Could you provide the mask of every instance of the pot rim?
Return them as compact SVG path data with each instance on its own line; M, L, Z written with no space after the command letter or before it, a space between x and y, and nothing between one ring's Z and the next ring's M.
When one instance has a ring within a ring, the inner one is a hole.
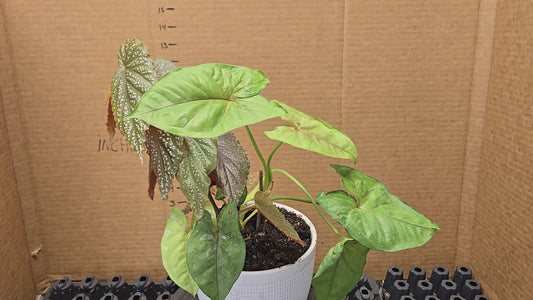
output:
M245 276L264 275L281 271L291 267L303 261L308 257L313 254L316 247L317 239L317 233L315 227L308 217L301 212L294 208L290 206L283 204L279 203L275 203L276 206L283 208L298 215L301 218L307 223L310 229L311 233L311 243L307 251L303 255L299 257L295 263L286 265L272 269L257 271L241 271L241 274L247 274Z

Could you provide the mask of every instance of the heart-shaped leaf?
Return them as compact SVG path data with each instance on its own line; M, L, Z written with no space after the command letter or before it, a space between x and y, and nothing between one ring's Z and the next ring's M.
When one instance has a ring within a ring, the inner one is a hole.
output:
M216 169L217 181L216 183L228 200L238 204L245 189L249 173L250 164L246 153L233 133L229 132L218 137L217 138L217 165Z
M154 176L157 181L161 194L162 199L166 200L170 189L173 183L174 176L183 157L183 149L182 151L183 138L163 131L150 125L146 135L146 141L147 151L150 157L149 170L149 188L148 192L151 199L154 197L154 185L155 187Z
M330 157L348 159L352 160L355 164L358 156L355 145L347 135L338 129L323 121L301 112L279 101L274 102L283 107L287 114L282 116L282 119L291 123L291 125L280 126L271 131L264 132L269 138L283 142L299 148L319 153Z
M137 118L163 130L177 135L201 138L213 138L239 127L259 122L266 119L284 115L285 111L278 105L257 94L268 84L268 79L259 71L243 67L218 64L204 64L202 65L180 68L168 73L155 83L150 90L146 92L129 118Z
M260 191L256 191L254 198L255 206L260 213L270 222L283 233L293 240L303 245L304 243L300 238L297 232L292 225L279 210L275 204L271 201L267 193Z
M413 208L389 192L385 186L377 180L349 167L337 165L332 165L342 177L345 187L357 197L357 199L346 192L341 190L318 194L317 198L320 204L325 210L330 215L346 229L350 236L368 248L384 251L394 251L421 246L429 240L440 227L429 220Z
M156 74L153 68L153 63L145 46L139 40L131 39L122 45L118 54L118 61L120 68L114 75L111 86L111 102L113 112L118 128L142 161L142 153L144 148L145 136L145 131L149 127L144 121L137 119L125 119L124 117L131 114L143 95L152 85L156 80Z
M175 207L171 210L161 242L161 252L163 265L169 276L177 285L193 295L195 295L198 290L198 286L194 281L189 273L186 259L187 239L188 235L186 230L187 222L185 215L179 208Z
M217 221L217 227L215 228L210 215L207 211L204 211L203 217L197 222L187 244L187 260L189 271L195 281L203 292L212 299L224 299L229 293L234 282L237 280L244 265L246 246L241 234L236 205L232 201L222 208Z
M178 168L176 177L180 184L180 189L189 201L196 216L202 216L207 195L211 181L208 174L216 168L216 143L215 139L198 139L185 137L182 144L183 158Z
M366 263L366 257L369 249L360 244L355 240L343 237L340 242L330 249L320 265L316 274L313 278L312 283L316 298L319 300L323 299L327 300L332 299L344 299L347 294L356 286L363 272L364 267Z

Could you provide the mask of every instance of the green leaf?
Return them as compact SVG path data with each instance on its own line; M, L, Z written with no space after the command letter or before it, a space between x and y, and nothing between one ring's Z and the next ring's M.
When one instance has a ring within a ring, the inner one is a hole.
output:
M257 191L254 196L255 206L262 215L277 228L288 237L299 243L303 245L304 243L300 238L297 232L292 225L286 220L285 216L281 213L277 207L270 199L267 193L261 191Z
M330 249L324 258L317 271L313 279L312 284L317 300L326 299L342 299L356 286L359 281L366 263L366 257L369 249L360 244L355 240L343 237L340 242Z
M152 126L151 125L146 134L146 147L150 158L149 169L149 188L148 192L151 199L154 197L154 186L155 184L153 176L155 176L160 190L162 199L166 200L170 189L173 183L173 178L177 171L184 154L182 150L183 138L160 130Z
M245 189L249 173L250 163L246 153L233 133L229 132L218 137L217 138L217 165L216 169L217 179L217 185L228 199L236 204L238 204Z
M237 209L235 204L231 202L222 208L217 221L217 229L213 225L210 214L206 211L200 221L198 221L189 239L187 247L187 260L189 271L197 284L204 293L212 299L224 299L230 291L233 284L239 276L244 265L245 255L245 243L241 235Z
M350 236L368 248L384 251L394 251L421 246L429 240L440 227L429 220L410 206L389 192L384 185L373 178L365 175L357 170L348 167L337 165L332 165L342 177L345 187L355 195L358 199L344 191L334 191L320 194L316 197L325 211L344 227Z
M124 117L130 114L134 109L140 100L142 95L149 89L156 80L156 75L153 67L153 63L145 46L139 40L131 39L122 45L118 54L118 63L120 68L115 74L112 80L111 89L111 103L113 112L118 128L142 161L142 153L144 148L145 136L145 132L148 128L147 124L141 120L137 119L125 119Z
M288 113L280 118L291 123L291 125L280 126L271 131L264 132L269 138L283 142L299 148L315 152L327 156L337 158L349 159L356 163L358 157L355 145L347 135L338 129L323 121L301 112L279 101L273 101L285 109Z
M268 80L260 71L237 66L217 64L204 64L202 65L180 68L168 73L155 83L152 87L142 98L132 114L127 118L137 118L163 130L177 135L201 138L213 138L239 127L259 122L263 120L284 115L285 111L278 105L257 94L268 84Z
M211 181L208 175L216 168L216 143L215 139L198 139L185 137L183 140L182 149L184 154L176 175L177 180L180 182L180 189L189 201L196 216L201 216L204 209L205 202Z
M163 265L169 276L177 285L193 295L195 295L198 290L198 286L194 281L189 273L186 259L187 237L187 232L186 230L187 222L185 214L178 208L175 207L171 210L161 242L161 252Z

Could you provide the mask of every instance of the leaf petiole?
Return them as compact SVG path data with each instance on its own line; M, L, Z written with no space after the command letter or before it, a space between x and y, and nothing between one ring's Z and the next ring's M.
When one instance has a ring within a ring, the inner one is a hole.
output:
M343 237L342 236L339 232L327 218L324 214L320 209L318 204L316 201L307 190L297 179L287 172L281 169L275 169L271 171L273 172L271 173L281 173L283 174L296 184L306 195L317 211L320 216L335 233L338 237L339 239ZM288 199L291 200L293 199Z

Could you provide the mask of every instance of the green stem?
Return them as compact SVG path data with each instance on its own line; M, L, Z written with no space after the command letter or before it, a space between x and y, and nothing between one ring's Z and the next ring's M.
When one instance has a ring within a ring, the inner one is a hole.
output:
M308 200L308 199L296 197L286 196L277 196L275 197L271 197L272 202L273 201L284 200L290 200L295 201L302 202L310 204L312 204L312 201Z
M287 172L281 169L275 169L271 171L274 173L276 172L281 173L288 177L294 183L304 192L314 206L317 211L321 217L335 233L340 239L342 236L336 228L331 223L320 209L317 202L299 181Z
M268 188L271 184L273 180L272 176L271 167L271 161L275 153L280 147L280 146L284 143L280 141L273 149L270 154L267 160L266 164L269 171L265 172L265 186Z
M246 124L245 128L252 144L256 153L262 164L265 173L265 177L266 177L272 178L271 171L269 167L269 166L266 162L261 152L249 127ZM267 184L265 188L269 188Z

